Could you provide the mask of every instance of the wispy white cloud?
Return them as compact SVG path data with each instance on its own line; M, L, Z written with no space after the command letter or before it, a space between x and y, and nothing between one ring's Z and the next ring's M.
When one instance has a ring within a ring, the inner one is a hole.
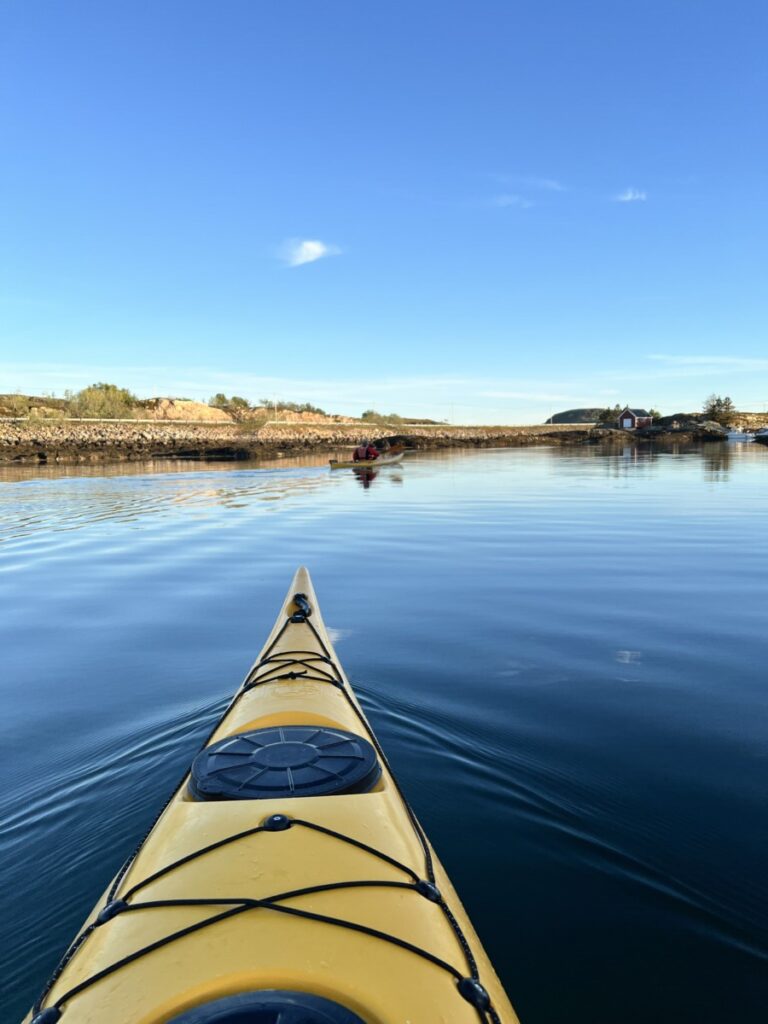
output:
M516 174L497 174L492 176L499 182L511 186L524 187L546 191L559 192L567 191L567 187L557 179L532 175Z
M533 187L549 191L561 192L566 190L566 186L557 180L551 178L529 177L525 181Z
M304 240L298 239L291 239L284 243L280 251L280 257L291 267L296 267L319 260L326 257L340 254L341 250L336 246L327 244L319 240L308 239Z
M760 358L714 355L673 355L656 353L648 356L650 360L680 365L700 365L729 366L739 369L768 369L768 358Z
M563 192L567 190L565 185L553 178L516 174L495 174L488 176L508 189L491 198L490 203L493 207L506 208L528 209L545 200L540 194L538 200L531 196L545 192Z
M647 200L647 194L645 191L632 187L627 187L625 190L613 197L613 201L622 203L639 202L643 202Z
M144 397L155 395L177 395L205 399L217 391L234 392L254 399L269 395L282 399L330 404L337 401L365 407L373 402L391 401L403 396L423 402L423 396L433 391L455 395L475 386L475 379L456 375L401 375L378 378L373 389L369 376L344 378L292 377L273 376L202 366L180 369L175 365L87 364L0 362L0 378L9 392L19 389L34 393L49 389L57 392L70 387L75 390L102 379L117 382ZM489 387L498 381L483 379L476 383ZM360 398L363 390L368 397Z
M508 391L500 390L498 391L483 391L479 392L479 397L483 398L508 399L526 401L559 402L570 402L579 400L572 395L551 393L547 392L514 390Z
M708 355L687 356L656 353L646 355L643 362L632 367L617 367L598 371L592 379L596 383L611 385L621 383L623 396L628 385L651 385L655 382L666 383L709 380L709 384L703 386L716 389L722 385L722 381L726 376L737 378L768 371L768 358L762 357ZM683 391L678 393L682 402L685 395ZM602 395L608 392L600 391Z
M515 208L526 209L534 206L533 202L518 194L510 193L504 193L494 197L492 201L492 205L502 208L517 207Z

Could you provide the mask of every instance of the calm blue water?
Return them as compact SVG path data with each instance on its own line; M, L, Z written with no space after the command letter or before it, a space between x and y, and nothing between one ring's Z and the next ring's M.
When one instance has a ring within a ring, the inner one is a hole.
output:
M768 997L767 748L768 562L768 449L732 443L674 455L543 449L412 454L401 469L382 469L366 488L354 473L329 472L321 459L268 463L0 470L0 640L3 706L0 877L5 906L0 922L0 1020L12 1022L27 1008L69 939L157 811L264 640L297 565L308 564L339 654L404 785L465 903L525 1024L665 1024L763 1021Z

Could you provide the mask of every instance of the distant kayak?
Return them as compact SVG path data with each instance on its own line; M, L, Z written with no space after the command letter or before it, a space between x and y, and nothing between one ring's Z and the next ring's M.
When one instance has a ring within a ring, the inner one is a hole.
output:
M362 469L377 468L382 466L399 464L402 460L405 453L400 452L393 455L382 455L375 459L367 460L337 460L333 459L329 460L331 469L352 468L357 469Z
M264 649L147 836L120 871L68 950L25 1021L37 1024L311 1024L515 1024L517 1018L455 892L404 795L335 655L307 570L299 568Z

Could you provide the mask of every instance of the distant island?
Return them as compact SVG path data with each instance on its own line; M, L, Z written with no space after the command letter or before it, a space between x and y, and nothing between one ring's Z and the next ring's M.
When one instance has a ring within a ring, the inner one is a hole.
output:
M602 408L577 408L554 414L544 422L548 424L575 424L596 423L603 410Z
M624 412L636 413L645 426L678 429L684 424L700 425L707 422L713 422L725 427L732 427L740 429L753 429L765 426L768 421L768 413L747 412L738 410L730 397L711 393L703 403L701 411L679 412L665 416L658 410L651 407L647 409L618 403L611 407L591 407L577 408L555 413L546 420L546 424L590 424L598 426L626 425L619 422Z

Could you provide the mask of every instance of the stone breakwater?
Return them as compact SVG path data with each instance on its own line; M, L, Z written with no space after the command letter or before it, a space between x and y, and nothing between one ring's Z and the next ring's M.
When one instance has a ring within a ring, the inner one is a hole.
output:
M247 458L344 450L360 443L363 437L378 437L395 434L397 427L354 424L309 425L269 424L254 430L234 424L205 424L106 422L0 422L0 462L84 462L104 460L138 460L156 457L201 458ZM595 431L559 425L530 427L406 427L410 448L487 447L542 444L585 443Z
M432 427L354 424L269 424L250 431L244 424L191 424L173 423L32 421L22 422L0 422L0 462L74 462L144 460L157 457L240 459L327 452L347 451L366 437L394 436L399 430L407 446L418 449L432 449L458 447L514 447L536 445L628 444L633 442L633 436L622 430L565 425L477 427L442 426ZM718 439L677 434L675 440Z

